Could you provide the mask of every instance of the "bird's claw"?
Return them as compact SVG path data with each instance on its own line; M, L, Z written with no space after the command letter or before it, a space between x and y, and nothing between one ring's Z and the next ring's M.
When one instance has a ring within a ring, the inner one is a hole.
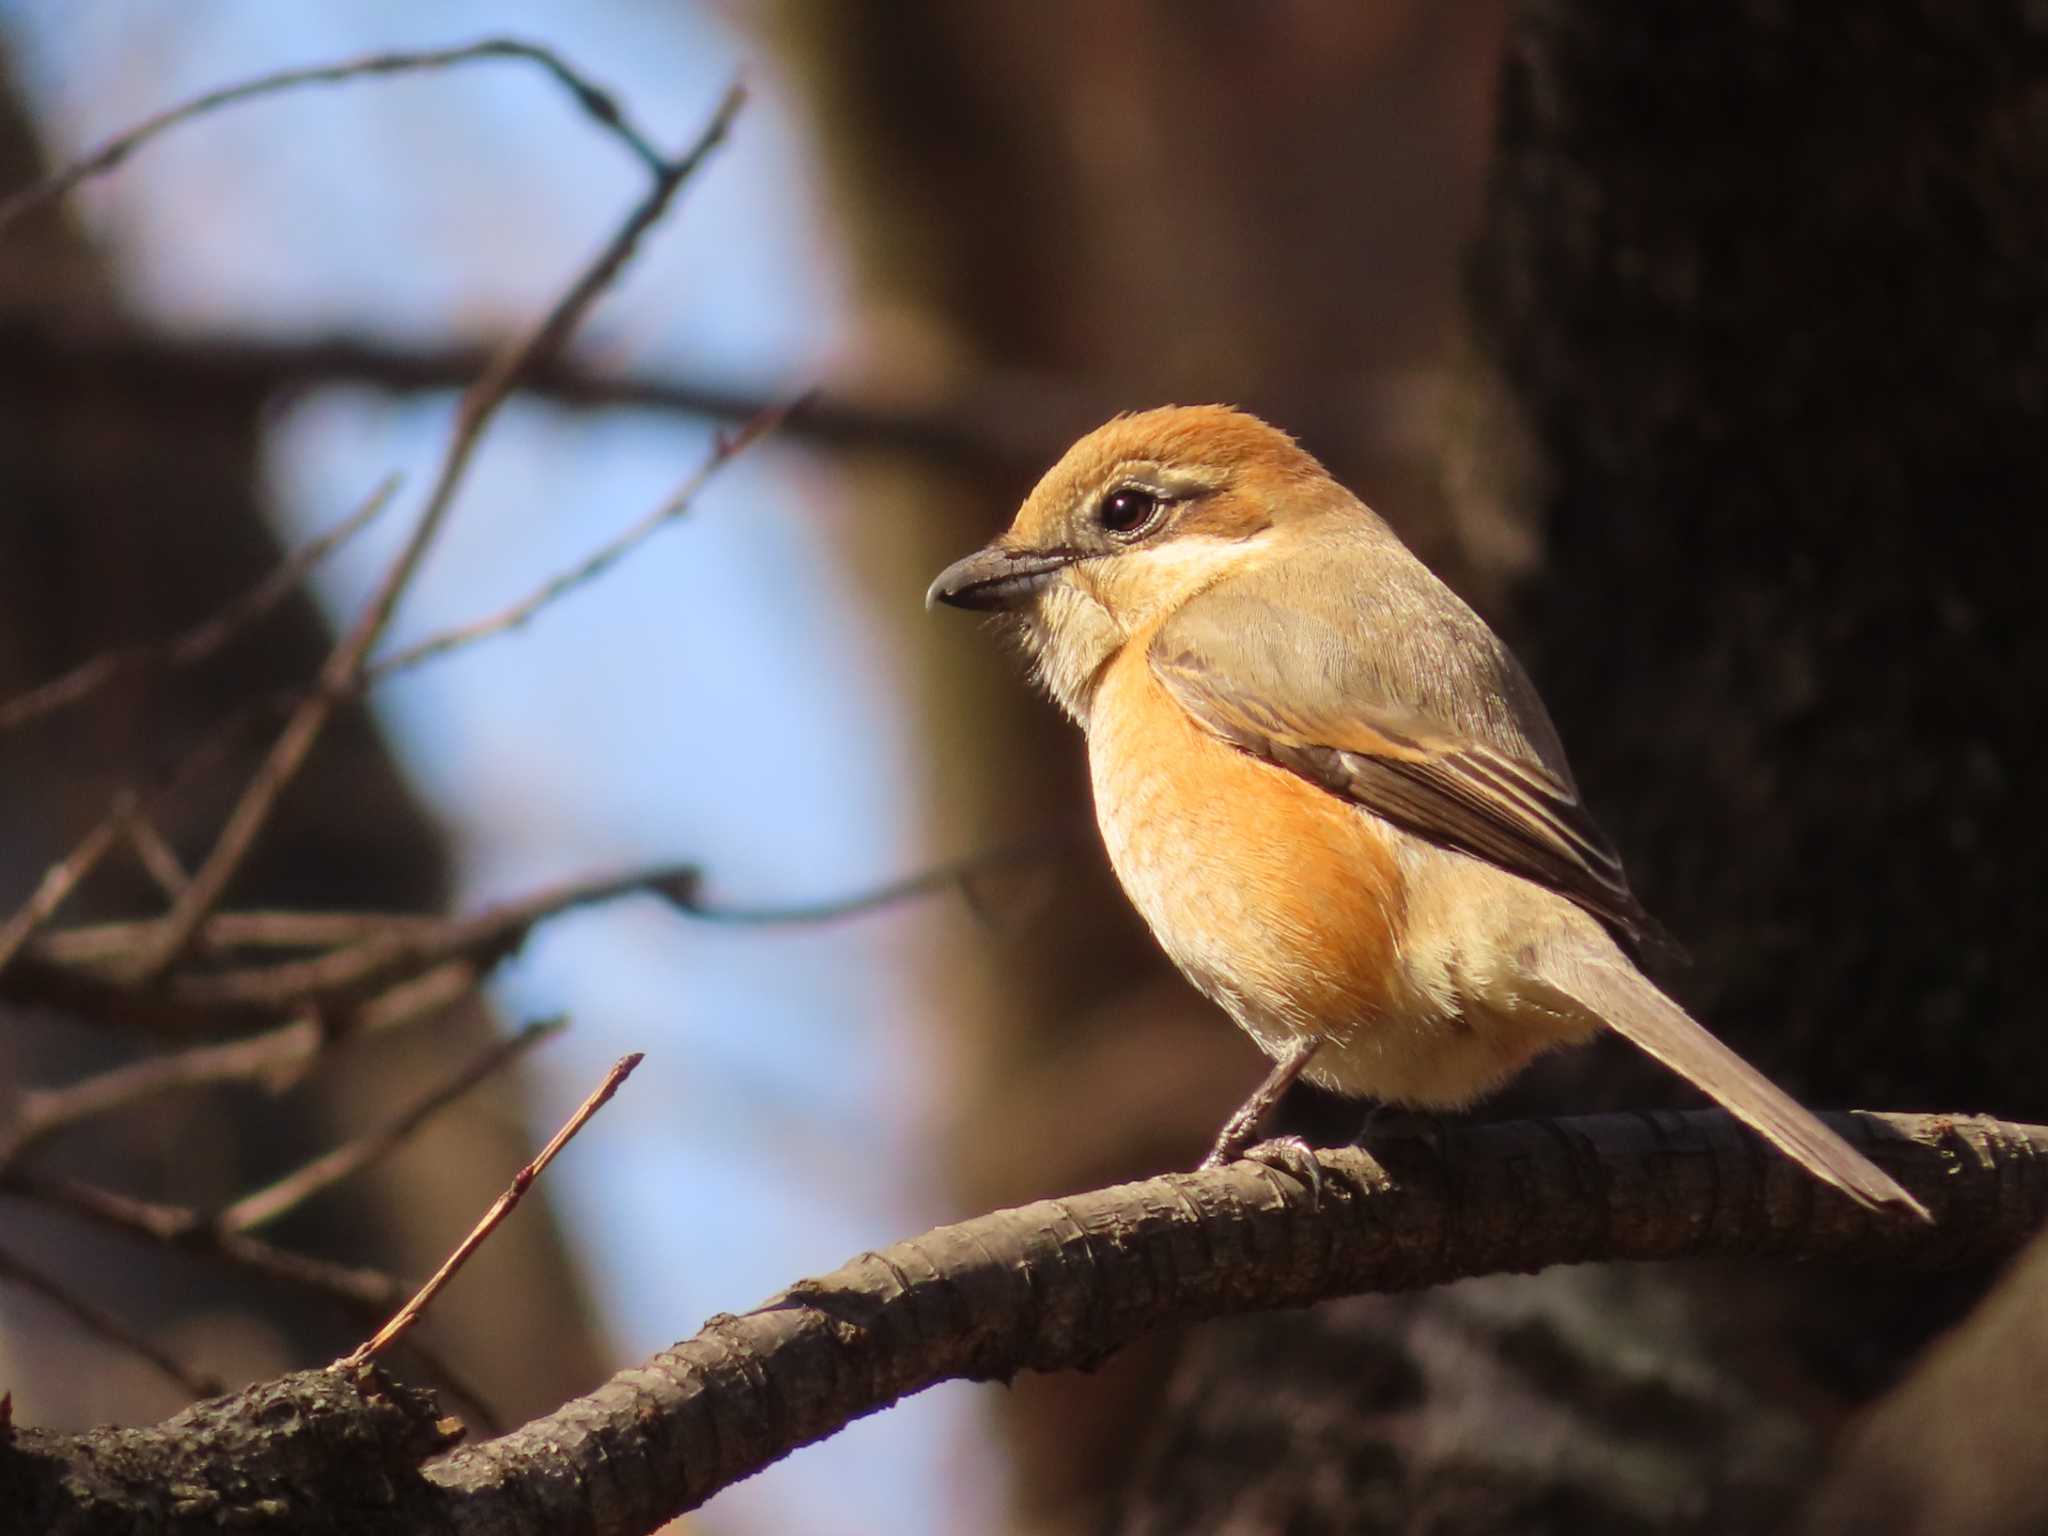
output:
M1286 1136L1269 1139L1245 1149L1241 1154L1243 1158L1275 1171L1286 1173L1309 1188L1313 1204L1320 1205L1324 1190L1324 1172L1314 1150L1306 1140L1299 1136Z

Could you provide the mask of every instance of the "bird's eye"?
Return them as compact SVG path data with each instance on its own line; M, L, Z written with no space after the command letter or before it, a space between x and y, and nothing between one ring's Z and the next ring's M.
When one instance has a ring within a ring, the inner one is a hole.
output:
M1113 491L1101 501L1097 519L1104 529L1115 535L1130 535L1146 527L1157 515L1161 502L1156 495L1139 487L1125 486Z

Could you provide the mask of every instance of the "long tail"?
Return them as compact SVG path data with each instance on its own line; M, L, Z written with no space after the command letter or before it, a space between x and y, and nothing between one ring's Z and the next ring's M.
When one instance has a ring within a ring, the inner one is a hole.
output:
M1631 966L1591 961L1546 969L1544 980L1598 1016L1619 1034L1711 1096L1736 1117L1820 1179L1834 1185L1868 1208L1905 1210L1930 1223L1932 1219L1925 1207L1891 1178L1700 1025Z

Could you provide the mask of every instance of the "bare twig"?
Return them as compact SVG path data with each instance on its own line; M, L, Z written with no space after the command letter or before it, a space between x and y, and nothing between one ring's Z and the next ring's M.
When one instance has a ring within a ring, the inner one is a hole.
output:
M17 1166L0 1174L0 1192L79 1216L106 1228L158 1244L220 1258L269 1280L343 1303L363 1314L384 1315L408 1293L404 1282L372 1267L342 1265L291 1252L247 1234L217 1232L202 1214L186 1206L142 1200L77 1179L42 1175Z
M139 804L124 823L124 833L140 865L169 900L176 900L189 884L190 874L144 807Z
M77 1323L87 1333L147 1363L193 1399L219 1394L224 1388L218 1379L192 1372L178 1360L118 1318L84 1300L19 1257L0 1248L0 1280L45 1299Z
M436 928L447 919L400 914L341 911L276 911L220 912L209 917L195 937L194 949L203 954L225 954L240 950L324 950L355 944L399 930ZM112 971L152 936L160 917L74 926L41 934L31 943L31 951L38 957L69 968Z
M429 1281L379 1331L346 1357L345 1364L358 1366L380 1353L408 1331L469 1258L513 1210L536 1179L583 1126L610 1099L645 1057L638 1052L622 1057L533 1160L519 1170L511 1184Z
M650 139L628 121L616 100L549 49L516 39L494 38L445 49L374 54L325 65L279 71L210 91L159 113L106 142L82 158L0 201L0 234L25 214L58 198L86 180L116 168L141 147L167 131L219 109L303 87L439 69L490 60L517 59L538 65L568 89L581 108L606 131L621 140L653 175L661 175L667 163Z
M41 1178L18 1173L0 1174L0 1192L83 1217L97 1225L146 1242L201 1254L265 1280L336 1304L353 1317L371 1319L387 1316L409 1290L406 1282L373 1268L335 1264L294 1253L245 1234L217 1232L199 1213L184 1207L142 1201L77 1180ZM486 1398L437 1352L414 1337L404 1343L425 1369L469 1405L479 1423L497 1433L498 1417Z
M694 888L678 894L665 893L678 908L699 921L726 926L806 926L830 923L939 893L956 890L972 910L982 910L978 887L984 877L996 871L1038 864L1057 857L1064 849L1056 840L998 848L968 856L862 892L817 902L770 905L718 905L703 901Z
M455 960L397 984L352 1011L346 1036L354 1038L412 1026L437 1017L474 992L482 979L481 968L466 960Z
M52 307L7 309L0 294L0 314L11 344L0 352L0 389L36 387L51 373L118 377L146 399L286 397L324 383L341 380L393 392L456 390L476 378L496 348L476 343L394 346L350 336L284 339L233 335L209 336L203 349L135 329L77 326ZM778 435L827 449L875 450L1016 478L1039 467L1065 444L1129 403L1128 392L1111 381L1053 373L1008 373L977 367L919 400L874 399L819 390L794 409ZM1296 423L1328 422L1334 399L1343 401L1343 426L1329 421L1327 434L1364 451L1410 455L1428 450L1411 402L1440 395L1442 378L1427 370L1385 368L1368 372L1349 364L1340 377L1311 371L1291 377L1284 394L1262 393L1261 414ZM630 408L738 424L768 407L761 393L711 377L608 373L572 357L549 360L521 379L518 391L575 410Z
M523 626L543 608L607 571L658 530L685 514L704 485L726 464L761 437L774 430L788 414L789 405L767 406L732 433L718 433L711 454L662 504L570 568L554 576L518 602L484 618L433 635L369 665L366 679L373 683L476 642Z
M320 687L301 703L245 789L214 846L171 911L155 945L138 958L137 976L153 979L179 959L251 849L283 791L295 777L344 694L353 688L365 661L440 530L479 441L521 375L539 359L553 354L634 253L643 235L660 219L681 187L724 138L745 97L737 85L731 89L691 147L679 159L659 161L653 184L617 231L519 347L502 356L465 394L434 484L410 534L362 614L334 648L320 674Z
M0 1169L7 1168L50 1137L70 1127L179 1089L231 1082L260 1081L275 1088L285 1086L317 1055L323 1044L323 1031L308 1017L268 1032L226 1043L195 1046L169 1054L145 1058L55 1089L29 1089L20 1096L12 1122L0 1134Z
M46 923L122 838L126 823L139 804L133 791L125 789L116 793L110 811L64 858L47 870L32 895L0 928L0 972L4 972L23 945Z
M397 1148L429 1118L566 1026L565 1018L533 1021L512 1035L496 1041L449 1075L448 1079L373 1131L320 1155L270 1185L242 1197L220 1210L212 1221L217 1231L244 1233L274 1221L321 1192L346 1180Z
M127 837L175 904L189 899L192 880L146 818L149 808L200 776L262 707L302 708L323 690L317 689L245 706L176 765L146 798L131 787L118 792L112 809L65 859L54 865L28 903L0 929L0 971L52 915L121 838ZM604 572L664 525L685 513L710 476L781 423L789 406L766 407L733 434L721 436L709 458L662 505L572 568L498 614L429 637L384 658L325 690L335 702L356 695L366 687L523 624L556 599ZM223 923L207 918L185 942L209 948L245 946L321 947L370 937L370 930L401 919L347 914L253 914ZM62 934L43 954L63 964L105 963L133 966L144 945L164 943L166 919L140 923L98 925ZM268 936L254 935L257 923L268 925Z
M112 651L87 661L63 675L0 704L0 732L18 727L76 704L117 678L188 666L208 658L277 607L325 557L369 523L388 505L399 484L395 475L381 483L365 501L339 523L289 554L257 583L192 628L166 642Z
M56 912L113 848L124 839L134 843L145 867L172 892L173 911L192 899L192 881L148 818L153 804L199 775L238 733L246 715L239 711L228 728L214 733L172 770L157 792L147 796L131 786L115 792L108 812L43 878L30 898L0 928L0 972L4 972L21 948ZM377 514L395 491L396 479L387 479L368 496L355 514L321 540L307 547L234 603L173 642L170 651L188 661L202 659L291 590L320 556ZM22 715L23 720L83 697L121 671L150 663L133 659L164 654L147 650L104 657L15 702L18 706L41 695L45 701Z
M695 866L671 865L570 882L459 919L399 914L258 912L217 914L206 922L197 941L215 955L243 948L308 948L316 953L284 961L175 973L150 986L125 981L126 957L150 942L162 918L78 928L40 938L0 984L0 996L135 1024L162 1034L272 1027L280 1018L312 1012L330 1041L401 1024L447 1006L524 943L536 926L571 910L642 893L657 895L690 919L727 926L798 926L836 922L944 891L958 891L977 914L983 910L981 888L990 873L1057 857L1065 844L1054 840L979 853L863 892L817 902L745 906L706 901Z
M390 919L361 942L302 960L170 976L159 987L165 998L188 1008L264 1013L310 1006L326 1012L330 1031L347 1033L346 1012L388 988L456 959L483 969L516 950L539 923L575 908L649 891L677 903L691 897L698 875L693 867L678 865L556 886L467 918L447 920Z
M656 894L692 919L723 926L802 926L828 923L953 889L967 895L982 877L1055 859L1067 852L1068 840L1048 838L981 851L872 888L818 901L761 905L719 904L702 896L702 872L694 865L674 864L566 883L461 920L422 914L368 912L264 910L217 912L203 925L195 947L214 956L263 949L338 951L374 941L407 943L435 955L502 946L519 930L573 908L640 893ZM35 956L73 970L113 970L139 945L148 941L159 918L74 926L38 936L31 946Z

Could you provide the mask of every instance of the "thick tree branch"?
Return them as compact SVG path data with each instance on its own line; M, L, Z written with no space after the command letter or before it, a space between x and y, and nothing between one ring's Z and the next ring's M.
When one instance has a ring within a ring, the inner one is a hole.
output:
M315 1371L195 1409L155 1430L110 1432L124 1460L121 1489L85 1500L103 1466L93 1439L22 1432L0 1458L0 1498L81 1532L166 1529L163 1488L195 1489L224 1522L253 1488L303 1514L302 1530L597 1533L637 1536L845 1423L941 1381L1089 1367L1138 1337L1173 1323L1566 1263L1716 1257L1933 1267L1978 1262L2017 1248L2048 1214L2048 1128L1950 1116L1833 1116L1832 1121L1937 1213L1933 1228L1872 1216L1776 1157L1720 1111L1489 1124L1320 1153L1321 1196L1287 1175L1245 1162L1203 1174L1177 1174L983 1216L862 1256L829 1275L798 1284L745 1315L714 1317L699 1334L521 1430L421 1467L451 1429L371 1375ZM389 1447L367 1483L361 1465L337 1483L340 1447L380 1436ZM265 1411L301 1432L271 1445L249 1429Z

